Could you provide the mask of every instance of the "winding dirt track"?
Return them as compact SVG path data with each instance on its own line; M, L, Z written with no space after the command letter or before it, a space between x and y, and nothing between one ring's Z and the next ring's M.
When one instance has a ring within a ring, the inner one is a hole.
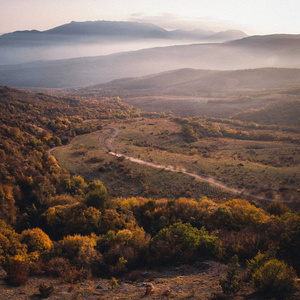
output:
M246 191L230 187L210 177L201 176L201 175L189 172L183 169L175 169L174 167L157 164L132 157L117 152L113 145L113 143L117 137L119 133L118 129L114 127L107 127L103 129L107 131L99 137L99 141L102 147L111 155L118 157L122 157L132 162L148 166L159 169L163 169L169 171L184 174L196 178L230 192L236 194L240 197L247 197L251 198L255 200L266 201L276 201L276 199L266 198L260 196L254 195ZM280 200L283 202L292 202L290 201Z

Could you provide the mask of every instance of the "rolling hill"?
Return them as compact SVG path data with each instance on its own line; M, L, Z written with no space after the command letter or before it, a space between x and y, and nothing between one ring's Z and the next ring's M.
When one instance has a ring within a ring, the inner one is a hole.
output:
M241 89L252 89L256 90L297 86L300 84L300 69L274 68L263 68L259 69L254 69L227 71L184 69L170 71L138 78L126 78L95 86L103 89L107 89L115 91L125 92L129 95L134 95L143 93L148 95L153 94L164 94L185 95L195 94L200 95L209 92L220 92Z
M257 37L242 39L238 41L229 43L221 43L199 44L152 48L143 50L117 53L111 55L51 61L44 61L13 65L0 66L0 84L12 86L53 87L53 88L86 86L106 82L124 77L132 77L143 76L155 73L184 68L191 68L217 70L230 70L269 67L286 68L300 68L300 51L296 51L300 46L300 35L283 35L279 37L275 35L271 36L259 37L262 42L257 43ZM281 39L280 47L271 47L270 45L279 43Z
M239 113L235 118L240 120L259 123L266 124L286 125L295 126L300 128L300 100L291 99L284 101L278 101L271 103L264 107L259 109L254 109L247 111Z
M120 96L127 103L147 112L161 112L170 113L184 117L202 115L225 118L232 117L248 121L254 121L258 123L271 124L292 125L299 126L298 116L299 112L300 94L297 88L300 84L300 69L261 68L257 69L226 71L183 69L141 77L120 79L104 84L73 90L70 95L91 96Z

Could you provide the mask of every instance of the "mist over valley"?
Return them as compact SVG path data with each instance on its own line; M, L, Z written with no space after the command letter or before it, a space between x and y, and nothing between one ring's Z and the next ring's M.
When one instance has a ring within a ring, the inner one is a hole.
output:
M225 70L248 69L267 67L284 68L295 68L300 67L300 35L270 35L268 36L254 36L221 43L208 43L180 45L164 47L157 47L132 51L128 51L106 55L57 60L36 61L22 64L9 64L0 66L0 81L2 85L59 88L85 86L103 83L120 78L142 76L175 69L187 68L217 70ZM112 51L120 43L114 40L113 44L107 44L107 39L100 51ZM139 42L135 39L127 46L128 40L123 47L143 47L145 38ZM68 55L75 55L81 48L73 49L72 45L62 46L62 49L72 49ZM45 55L55 55L56 50L52 50L53 44L50 48L46 48ZM91 52L100 48L98 44L94 45L87 43L88 50L90 46ZM158 41L166 44L167 39L163 38ZM152 45L154 41L150 39L145 42ZM34 46L32 55L36 55ZM140 36L133 35L139 40ZM168 40L171 44L175 40ZM81 45L82 49L87 46ZM17 60L20 56L16 54Z
M248 36L244 32L236 30L230 30L219 32L200 30L193 30L189 31L179 30L168 31L160 27L148 23L126 22L100 21L92 22L73 22L59 26L55 28L43 31L32 30L30 31L20 31L4 34L0 38L0 65L22 63L39 60L45 60L62 59L78 57L105 55L124 51L128 51L154 47L159 47L183 44L215 42L222 42Z

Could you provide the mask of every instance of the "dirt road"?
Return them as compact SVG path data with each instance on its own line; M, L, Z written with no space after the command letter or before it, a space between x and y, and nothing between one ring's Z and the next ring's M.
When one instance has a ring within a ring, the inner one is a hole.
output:
M251 198L255 200L268 201L276 201L276 199L266 198L260 196L254 195L244 190L233 188L224 184L224 183L218 181L213 178L189 172L183 169L175 169L174 167L157 164L132 157L117 152L113 145L113 143L117 137L119 133L118 129L114 127L107 127L103 129L108 131L99 136L99 141L102 147L111 155L118 157L122 157L132 162L137 163L141 165L145 165L153 168L162 169L173 172L184 174L193 177L230 192L239 196L240 197ZM291 202L289 201L281 200L281 202Z

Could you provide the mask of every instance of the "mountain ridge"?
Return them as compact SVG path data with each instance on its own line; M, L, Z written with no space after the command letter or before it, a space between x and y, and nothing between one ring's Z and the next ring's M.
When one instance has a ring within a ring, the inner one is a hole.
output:
M77 57L107 55L123 51L131 51L159 46L168 46L182 44L217 42L222 42L248 36L242 32L231 32L231 34L225 34L207 31L199 29L189 31L181 30L168 30L150 23L144 23L120 21L103 21L70 22L44 31L33 30L17 31L0 35L0 65L9 64L23 63L41 60L46 60L65 59Z
M154 38L177 39L193 39L200 40L211 37L223 41L225 37L220 32L220 36L215 36L219 32L207 31L199 29L190 31L180 30L173 30L169 31L151 23L145 23L121 21L107 21L103 20L101 21L93 21L77 22L73 21L44 31L33 30L17 31L1 35L0 40L10 40L14 38L22 39L22 35L38 35L46 37L46 36L59 34L60 35L71 35L75 36L77 35L110 37L123 36L141 38ZM243 31L237 31L238 36L230 36L230 38L237 38L243 36L247 36Z

